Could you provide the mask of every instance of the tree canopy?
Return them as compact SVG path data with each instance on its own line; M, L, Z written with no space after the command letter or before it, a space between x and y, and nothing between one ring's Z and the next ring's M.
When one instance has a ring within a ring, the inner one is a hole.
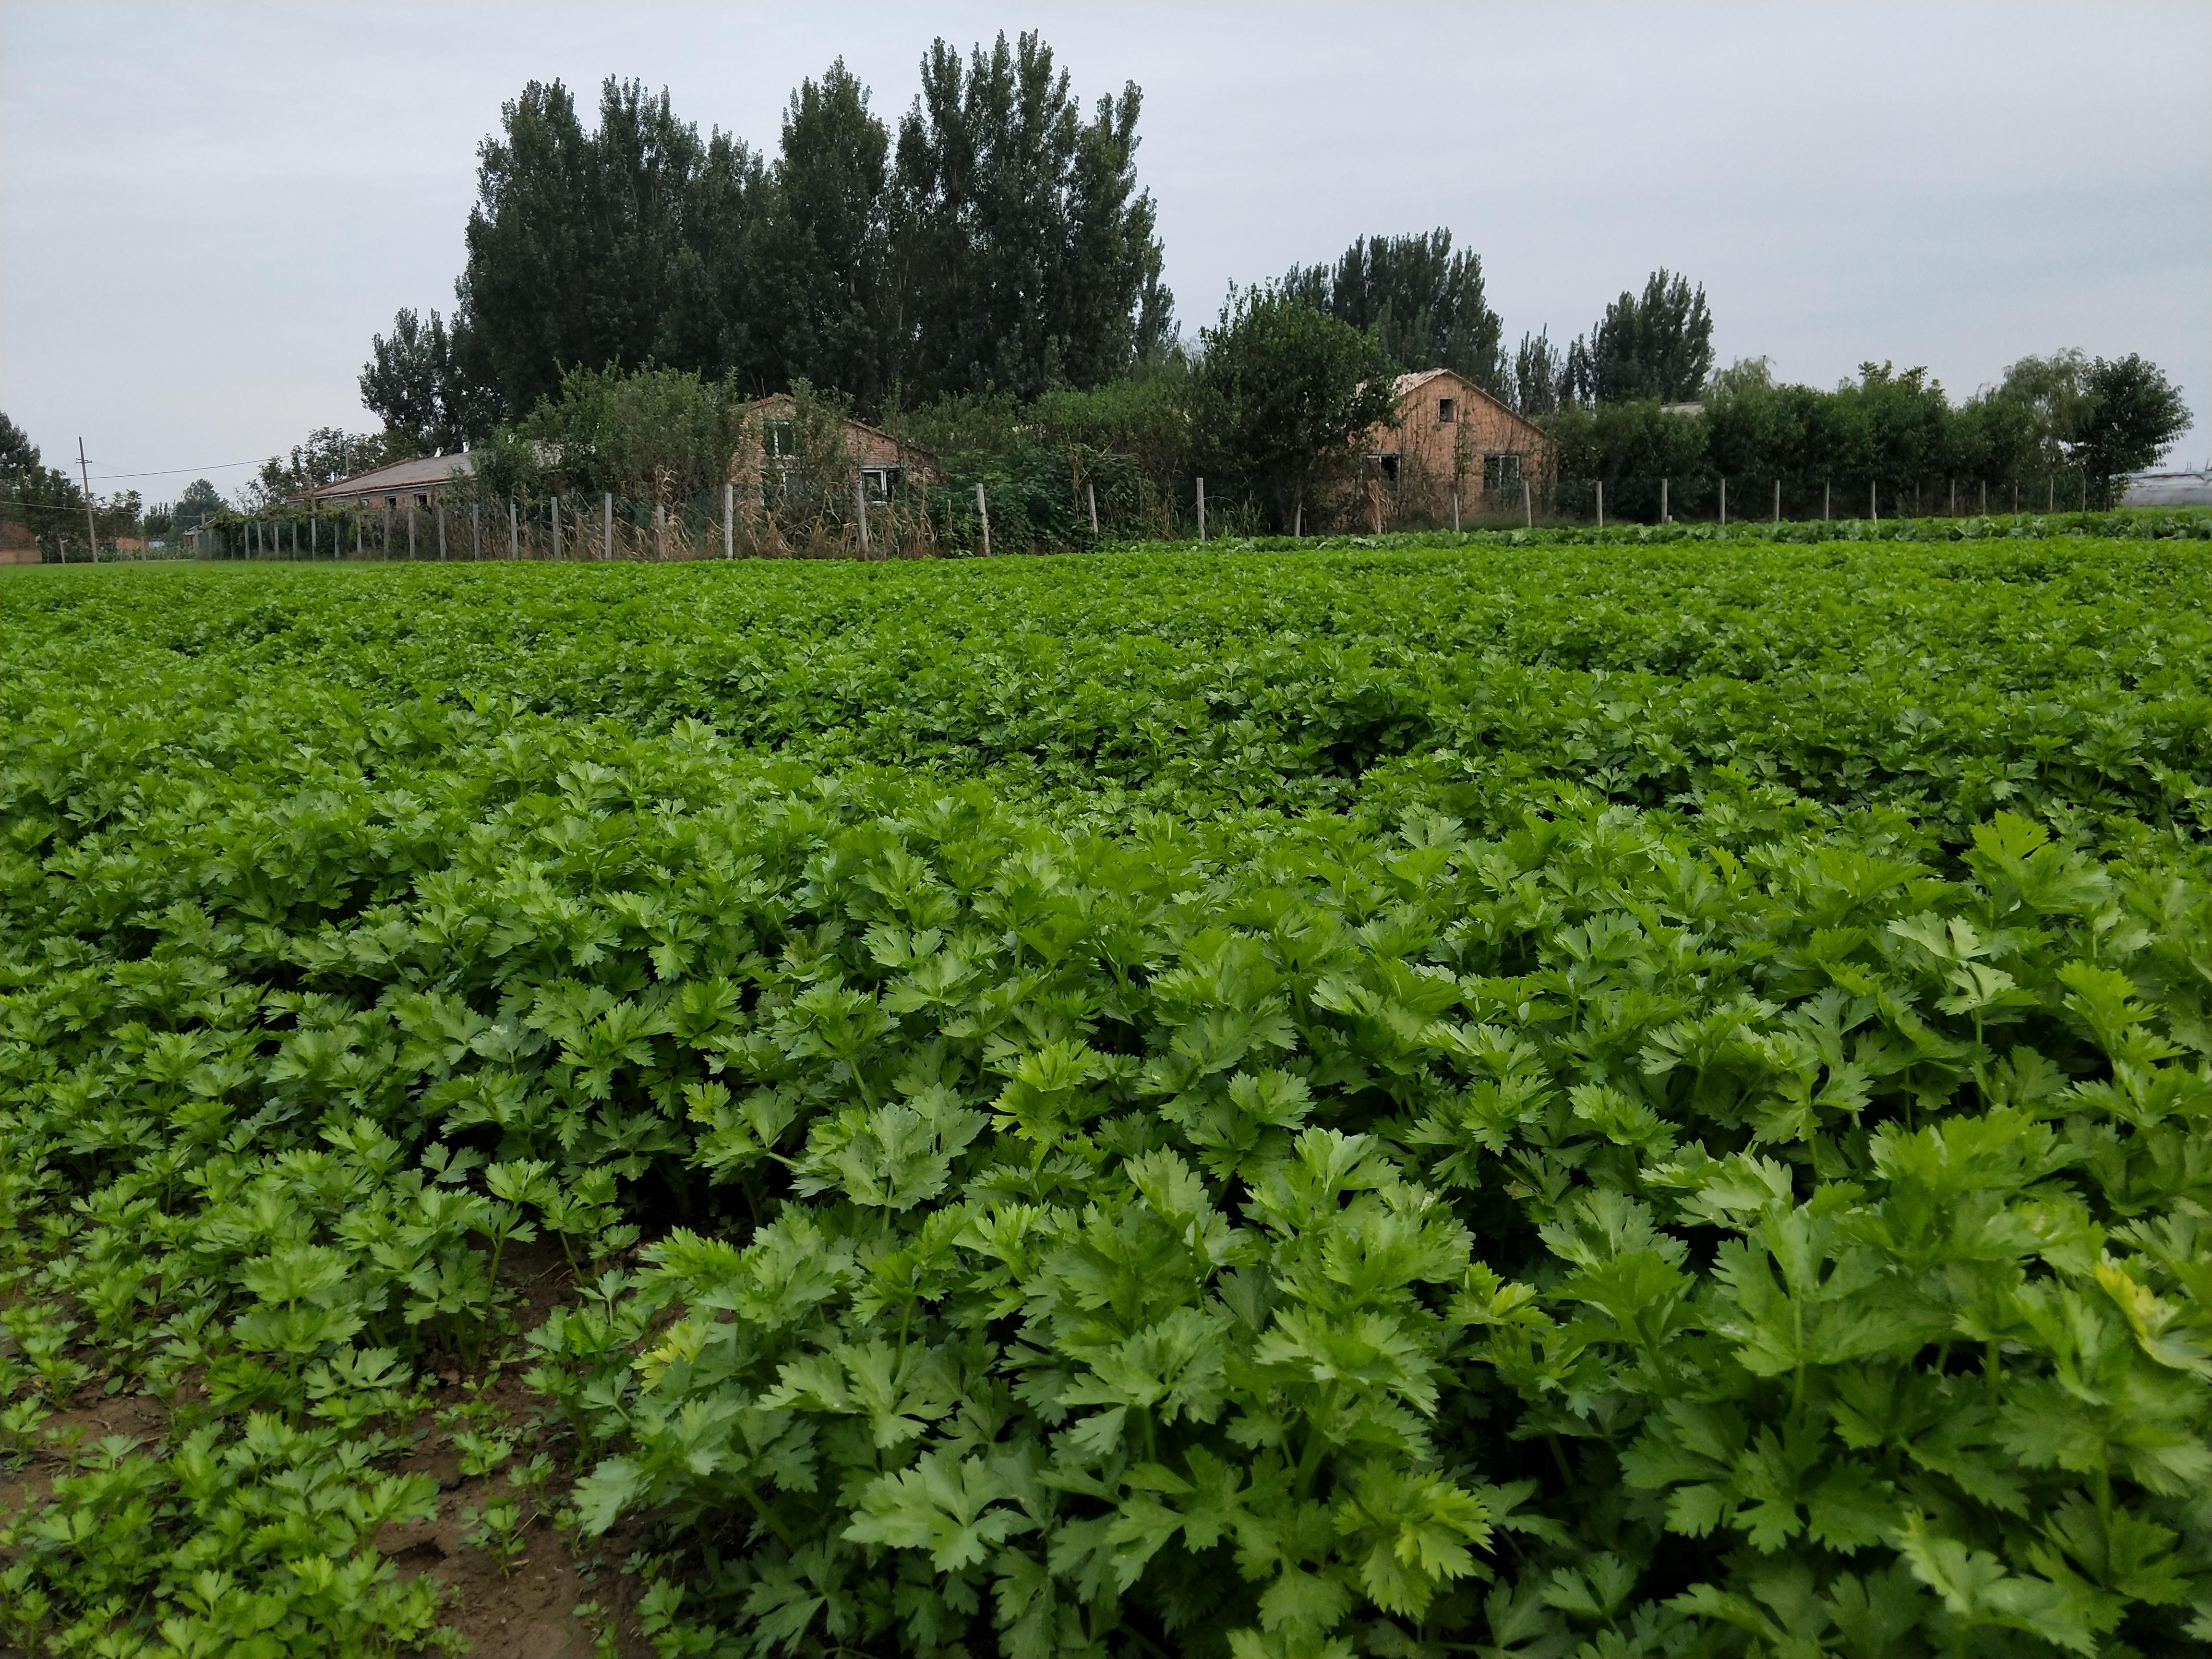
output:
M455 448L555 397L569 369L672 368L763 392L805 379L840 388L863 409L994 387L1030 398L1055 386L1098 386L1159 355L1174 336L1152 201L1133 169L1141 94L1133 83L1085 114L1049 47L1033 32L961 55L940 39L923 58L921 91L892 136L842 59L792 94L772 160L719 130L704 135L677 114L667 94L610 78L589 129L561 82L528 83L479 149L478 186L452 321L403 310L362 373L363 398L401 441L423 451Z
M427 326L410 308L397 313L391 335L373 336L371 357L358 379L363 405L383 420L383 458L456 453L489 424L486 419L496 404L466 384L457 363L453 340L438 311L432 310Z
M1487 302L1480 257L1469 250L1454 250L1452 232L1440 227L1428 234L1359 238L1332 264L1293 265L1281 285L1285 294L1358 328L1371 331L1390 359L1401 369L1417 370L1437 367L1452 368L1494 394L1506 396L1513 380L1502 350L1502 319Z
M1713 367L1712 319L1701 283L1693 291L1686 277L1661 269L1651 273L1640 295L1624 289L1588 333L1570 344L1562 367L1568 396L1582 403L1611 403L1650 398L1664 403L1691 401L1702 397Z
M1361 434L1396 419L1391 394L1393 365L1374 335L1322 311L1279 286L1233 291L1215 326L1202 331L1204 353L1197 378L1194 428L1212 459L1208 470L1270 498L1279 521L1286 526L1319 489L1359 463L1354 442Z
M326 427L313 429L301 444L294 446L287 454L267 459L244 493L250 505L269 505L287 500L310 489L351 477L418 451L396 441L393 434L359 434ZM214 489L203 479L191 488ZM180 496L178 507L184 507L185 499Z
M900 126L894 184L903 276L905 383L917 397L994 387L1030 398L1055 385L1096 386L1163 349L1172 333L1172 296L1161 281L1164 258L1150 194L1137 188L1133 167L1141 93L1133 82L1115 99L1101 97L1087 122L1049 48L1034 32L972 51L965 63L940 39L922 63L922 89Z
M2136 353L2120 359L2094 359L2083 378L2082 394L2067 436L2069 456L2083 471L2093 499L2107 503L2115 494L2117 481L2124 475L2153 465L2191 423L2180 392L2160 370Z

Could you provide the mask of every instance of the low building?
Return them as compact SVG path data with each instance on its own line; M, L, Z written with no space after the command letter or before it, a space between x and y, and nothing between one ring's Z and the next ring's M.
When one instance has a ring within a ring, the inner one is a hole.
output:
M729 476L733 482L759 481L775 485L799 463L798 418L795 400L787 393L776 393L757 399L748 406L747 435L732 459ZM943 470L935 457L865 422L847 416L843 422L845 452L858 471L872 501L889 501L902 483L917 485L939 481Z
M473 476L477 463L474 454L463 453L412 458L391 463L349 477L316 487L298 499L326 506L400 511L410 507L429 508L441 494L458 481Z
M1376 427L1368 436L1369 467L1396 494L1437 496L1456 490L1470 512L1479 509L1485 496L1518 504L1523 479L1536 483L1553 477L1555 450L1551 440L1523 416L1455 370L1437 368L1400 375L1393 384L1393 396L1400 423L1395 428ZM1438 501L1425 501L1424 510L1440 511Z

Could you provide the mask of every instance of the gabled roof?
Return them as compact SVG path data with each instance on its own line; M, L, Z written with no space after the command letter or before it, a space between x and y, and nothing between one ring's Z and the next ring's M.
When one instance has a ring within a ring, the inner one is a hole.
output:
M1514 421L1525 427L1540 439L1543 435L1539 428L1517 411L1459 372L1447 368L1437 368L1398 375L1393 382L1393 401L1402 401L1407 396L1440 377L1449 376L1468 392L1487 402Z
M477 459L471 453L418 457L395 462L308 490L301 499L344 497L382 492L395 493L449 483L453 477L469 476L476 471Z
M1455 371L1442 367L1425 370L1401 374L1394 380L1392 390L1394 398L1400 398L1430 381L1442 375L1453 374L1457 378Z

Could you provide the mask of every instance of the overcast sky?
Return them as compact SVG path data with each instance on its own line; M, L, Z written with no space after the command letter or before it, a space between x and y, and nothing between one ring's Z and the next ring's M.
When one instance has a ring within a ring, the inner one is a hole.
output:
M402 306L450 311L480 141L527 79L563 78L588 108L609 74L669 88L679 114L772 150L790 88L842 54L892 122L912 100L923 49L1040 27L1086 101L1133 79L1145 91L1139 174L1154 198L1184 328L1212 319L1227 285L1337 254L1355 235L1446 227L1480 255L1510 340L1541 325L1560 342L1656 265L1684 270L1708 289L1721 361L1765 354L1784 378L1831 385L1867 358L1928 366L1957 394L1993 380L2012 359L2064 346L2148 355L2183 384L2197 422L2171 459L2197 464L2212 444L2212 4L1719 4L998 5L70 3L0 0L0 404L56 461L85 441L98 487L165 499L198 471L232 490L254 462L324 425L369 428L355 381L370 339Z

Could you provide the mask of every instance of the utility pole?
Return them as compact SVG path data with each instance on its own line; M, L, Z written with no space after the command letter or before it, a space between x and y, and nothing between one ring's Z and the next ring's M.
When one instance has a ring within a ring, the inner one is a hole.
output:
M88 485L88 467L85 456L81 436L79 441L81 474L87 512L88 542L92 561L97 563L97 535L94 523L92 496Z

